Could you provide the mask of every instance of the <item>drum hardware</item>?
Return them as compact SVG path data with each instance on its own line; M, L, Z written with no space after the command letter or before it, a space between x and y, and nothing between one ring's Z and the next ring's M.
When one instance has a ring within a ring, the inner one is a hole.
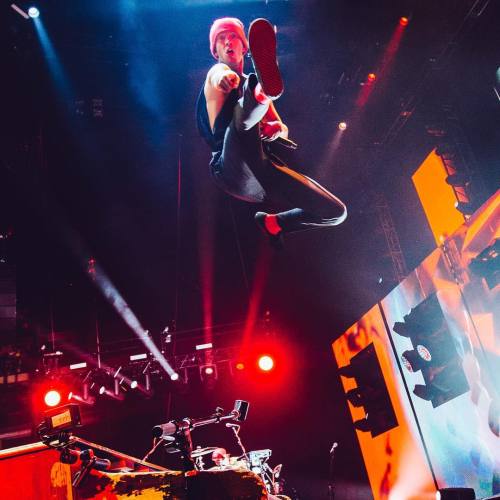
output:
M206 454L211 454L218 448L216 447L208 447L202 448L198 446L191 454L191 458L195 460L195 466L196 470L200 470L198 471L204 470L204 465L203 456L208 455Z
M191 435L191 431L196 428L207 425L219 423L230 420L241 422L245 421L248 413L249 403L243 400L236 400L234 407L229 413L225 414L223 408L217 407L214 413L207 418L198 419L188 418L187 417L181 420L172 420L166 423L155 426L152 430L153 437L166 442L166 451L171 453L176 452L180 452L183 466L186 471L196 469L196 465L192 456L193 450ZM155 444L153 450L156 448L157 444Z
M263 450L257 450L248 452L249 469L260 476L264 482L266 488L270 494L279 494L282 488L279 479L281 472L282 464L277 465L272 469L267 462L273 452L269 449L265 449Z
M204 455L210 454L218 448L216 447L204 447L206 448L197 447L191 454L191 458L196 458L200 457Z

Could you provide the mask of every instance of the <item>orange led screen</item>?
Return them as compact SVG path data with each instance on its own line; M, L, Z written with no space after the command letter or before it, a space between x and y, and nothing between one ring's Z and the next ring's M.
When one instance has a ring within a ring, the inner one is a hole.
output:
M447 237L456 231L464 222L464 216L456 209L454 205L457 200L452 187L446 183L447 173L440 157L439 157L434 149L419 167L412 177L414 184L436 242L438 246L441 244L441 236Z

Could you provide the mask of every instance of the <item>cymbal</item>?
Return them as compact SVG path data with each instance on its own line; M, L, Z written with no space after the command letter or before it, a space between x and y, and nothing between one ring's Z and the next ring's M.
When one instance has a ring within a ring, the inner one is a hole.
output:
M219 447L204 447L206 448L201 448L194 450L191 454L191 458L196 458L207 454L211 454L212 452L218 448Z

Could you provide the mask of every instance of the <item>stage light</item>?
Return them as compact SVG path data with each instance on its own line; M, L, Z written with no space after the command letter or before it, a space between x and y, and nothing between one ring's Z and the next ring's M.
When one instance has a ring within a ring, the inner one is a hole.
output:
M106 392L106 388L103 384L101 387L100 385L99 391L98 391L100 395L102 395Z
M409 22L409 20L408 18L403 16L399 20L399 24L402 26L407 26Z
M469 269L475 274L485 279L488 286L491 290L497 286L500 281L500 267L499 263L500 247L500 238L496 238L492 244L487 247L469 262Z
M179 374L177 373L172 373L170 377L172 381L176 381L179 380Z
M123 393L116 393L113 391L106 389L103 385L99 390L104 389L103 392L100 392L101 395L105 395L112 399L120 401L123 401L124 397Z
M342 121L343 122L339 122L338 127L338 129L342 131L346 130L347 126L347 123Z
M206 344L202 344L196 345L196 350L203 350L210 349L214 346L213 345L212 343L204 343Z
M472 488L454 487L449 488L445 488L439 489L436 493L436 500L476 500L475 492Z
M238 362L237 364L236 362L235 368L240 371L244 370L245 366L243 362Z
M75 401L79 403L91 406L95 404L95 399L92 397L87 395L87 397L85 396L85 392L83 395L77 394L73 392L70 392L68 396L68 400L71 401Z
M370 423L367 418L363 418L353 422L354 427L358 430L362 431L363 432L368 432L370 431L372 427Z
M475 212L475 208L473 204L469 202L456 201L455 204L455 208L464 215L466 216L470 216Z
M369 73L367 76L367 80L369 83L373 83L376 79L377 78L375 73Z
M445 182L451 186L456 187L463 187L467 186L470 182L470 176L467 174L463 172L456 172L452 174L451 174L446 177Z
M87 367L87 363L85 362L80 362L82 363L78 363L72 364L69 366L70 370L75 370L85 368Z
M35 7L30 7L28 10L28 15L32 18L34 19L39 17L40 13L38 9Z
M138 383L137 380L132 380L130 383L130 387L131 389L135 389L138 387Z
M15 3L11 4L11 8L14 10L24 18L27 19L29 19L29 15L15 4L13 4Z
M357 418L353 423L356 429L363 432L369 432L375 437L397 426L398 423L375 349L372 342L351 358L349 364L339 368L339 374L356 382L356 387L346 391L346 398L353 407L363 407L365 413L364 418Z
M202 382L206 383L209 388L213 388L218 377L218 373L217 368L214 364L207 364L199 367L199 371Z
M426 366L425 362L429 363L432 359L431 355L428 349L424 346L419 344L416 350L407 350L401 354L401 359L404 365L409 372L416 372L422 369L422 367Z
M262 355L258 360L258 364L259 368L263 371L268 371L272 370L274 366L274 362L273 358L268 355Z
M148 356L147 353L142 353L140 354L132 355L129 357L130 361L136 361L143 360L147 359Z
M45 394L44 399L45 404L50 407L54 407L58 405L60 403L61 399L61 395L57 390L51 389Z

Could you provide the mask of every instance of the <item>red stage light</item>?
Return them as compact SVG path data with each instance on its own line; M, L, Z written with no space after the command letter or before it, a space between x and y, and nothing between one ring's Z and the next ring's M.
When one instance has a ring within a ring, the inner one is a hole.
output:
M57 390L51 389L45 393L44 400L45 404L50 407L54 407L58 405L60 403L61 399L61 395Z
M376 79L376 74L374 73L369 73L367 76L367 81L371 83L375 81Z
M268 355L262 355L258 360L258 365L261 370L266 371L270 371L274 366L274 362L273 358Z
M401 26L405 26L408 25L409 21L410 20L406 17L401 17L399 21L399 23Z
M240 370L244 370L245 366L243 362L239 362L237 363L236 363L235 367L236 369L242 371Z

